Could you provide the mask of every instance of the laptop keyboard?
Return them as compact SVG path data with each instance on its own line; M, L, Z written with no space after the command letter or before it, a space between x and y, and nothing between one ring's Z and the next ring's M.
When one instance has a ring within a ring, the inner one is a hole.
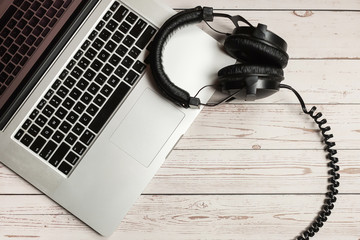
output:
M22 68L33 54L43 40L51 30L73 0L14 0L12 4L7 10L0 20L0 97L10 85Z
M78 164L103 127L114 112L140 78L144 71L146 66L138 57L148 44L157 30L127 7L115 1L90 31L88 36L80 45L66 65L45 92L43 96L15 132L13 137L21 144L64 175L69 175Z

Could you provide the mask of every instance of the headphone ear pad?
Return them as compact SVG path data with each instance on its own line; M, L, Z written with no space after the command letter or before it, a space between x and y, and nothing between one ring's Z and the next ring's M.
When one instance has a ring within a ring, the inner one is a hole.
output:
M268 45L255 39L252 39L248 37L239 35L231 35L226 38L224 43L224 47L227 53L236 59L241 60L247 63L254 64L261 64L273 66L280 68L286 68L289 58L287 53L282 51L277 48Z
M236 65L231 65L223 68L218 72L218 76L220 81L220 85L222 86L223 90L236 90L241 89L246 87L246 79L254 76L260 78L263 85L259 85L259 88L266 89L277 89L279 83L283 80L284 76L283 70L281 68L277 68L268 66L257 65L241 64L234 64Z

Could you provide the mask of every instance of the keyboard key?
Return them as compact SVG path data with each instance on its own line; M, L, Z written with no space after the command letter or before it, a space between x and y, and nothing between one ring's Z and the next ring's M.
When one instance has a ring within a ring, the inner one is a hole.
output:
M88 81L83 78L81 78L77 84L76 86L81 90L85 90L89 83Z
M113 17L113 18L119 22L121 22L126 15L129 11L126 7L122 6L115 12L115 13Z
M103 63L97 59L96 58L92 64L91 63L91 68L95 70L95 71L99 71L103 65Z
M46 104L47 103L46 100L42 99L37 106L37 108L41 110Z
M48 160L52 154L55 150L57 146L57 144L50 140L45 146L42 151L41 151L39 155L43 158L43 159Z
M80 117L79 122L81 123L85 126L87 126L90 122L92 119L87 113L85 113Z
M97 94L97 93L100 89L100 88L97 84L93 83L92 83L87 90L89 91L87 92L89 92L93 95Z
M138 18L134 13L130 12L126 18L127 21L132 24L135 23L135 22L137 19Z
M29 129L28 128L28 132L31 136L35 137L39 134L40 130L41 129L34 124L33 123Z
M154 35L155 35L156 31L152 26L148 26L144 32L138 40L135 45L141 49L144 49L145 47L149 42Z
M85 54L85 56L89 58L91 60L93 60L95 57L97 53L93 48L89 48L89 49Z
M95 106L92 102L87 109L86 112L90 114L91 116L95 116L96 114L99 110L99 109L96 105Z
M65 158L70 164L75 165L79 159L79 155L78 157L75 153L71 152L69 152L67 156Z
M90 45L92 43L90 41L86 40L81 47L81 49L85 51Z
M75 88L74 88L69 95L71 97L75 100L78 100L80 97L82 93L79 89Z
M125 81L131 85L135 85L134 84L139 77L138 73L137 75L133 70L130 70L124 79Z
M17 8L11 5L9 7L3 15L0 20L0 29L2 29L6 26L8 22L14 14L16 12ZM17 2L19 2L19 0L15 0L17 1L14 1L14 5ZM18 6L22 5L21 4L20 2Z
M21 129L19 130L18 131L15 135L14 138L18 140L20 140L20 139L23 135L25 133L24 130Z
M29 119L27 119L22 126L22 129L27 130L31 124L33 122Z
M113 55L112 56L109 60L109 64L110 63L114 66L116 67L120 62L121 60L121 58L115 54Z
M46 123L48 120L46 117L41 114L36 118L35 123L41 127L43 127Z
M99 36L103 41L107 41L111 35L111 34L108 30L104 29L105 30L102 30Z
M79 60L83 53L83 51L82 50L78 50L75 55L74 58L75 60Z
M94 44L90 45L97 50L100 50L105 43L101 40L98 38L92 43Z
M69 78L68 76L64 82L64 85L70 89L73 89L71 88L75 85L76 81L75 79L69 76Z
M78 64L82 69L86 70L89 65L90 65L90 61L83 57L84 58L80 58L82 59L78 62Z
M69 132L72 126L71 124L66 121L65 121L60 125L59 129L66 134Z
M101 29L105 26L105 22L104 21L100 21L95 28L97 29L95 30L101 31Z
M33 140L33 139L30 135L26 134L25 134L20 141L21 143L28 147L31 143Z
M133 69L140 74L146 69L146 65L139 61L136 61L134 65L133 64Z
M68 75L69 71L65 69L64 69L60 75L59 78L62 80L64 80L67 75Z
M108 21L110 18L112 14L112 12L111 11L107 11L103 18L104 21Z
M137 38L145 28L147 25L147 24L144 20L140 19L139 19L133 28L131 29L130 33L133 37Z
M94 138L95 138L95 135L89 131L87 129L80 138L80 141L84 143L85 145L89 146Z
M74 152L81 156L86 150L86 145L85 147L82 143L78 142L77 142L72 149Z
M80 114L84 111L86 107L83 103L79 102L74 106L74 111L78 113L79 114Z
M78 115L74 112L70 112L66 118L66 120L73 124L76 122L79 117L79 115Z
M123 78L127 71L127 69L122 66L120 66L116 69L115 73L118 77Z
M111 53L116 49L117 45L116 43L111 40L110 39L106 45L105 44L105 49L109 51Z
M85 128L85 127L78 123L73 127L72 132L79 136L81 135Z
M53 6L58 9L62 7L61 6L65 3L64 2L63 0L56 0Z
M64 119L68 112L67 110L62 107L59 107L59 108L56 112L55 114L58 118L62 120L63 119Z
M56 108L60 105L62 100L58 97L56 95L54 96L53 97L49 102L52 106Z
M85 105L88 105L91 101L93 97L87 92L85 92L80 99L84 104L85 102Z
M130 50L129 55L135 59L139 56L141 52L137 47L134 47Z
M117 28L119 24L112 20L111 20L106 24L106 28L108 29L112 32Z
M59 164L67 154L70 149L70 146L65 143L62 143L59 147L54 153L50 160L49 159L49 163L56 167L59 165Z
M113 40L118 43L120 43L122 40L124 36L121 32L117 31L116 31L112 37L112 41Z
M122 62L121 64L127 68L130 68L131 66L134 62L134 60L127 56L126 56Z
M49 139L53 133L54 132L50 127L46 126L41 132L41 135L47 139Z
M118 54L122 57L124 57L128 50L128 48L123 45L120 45L116 51L117 55Z
M75 101L68 97L63 101L62 107L63 106L65 109L70 110L75 103Z
M71 71L74 66L75 66L76 62L77 61L72 60L67 64L66 68Z
M112 6L111 5L110 10L115 11L118 7L120 4L121 3L115 2L114 2Z
M56 129L59 125L61 121L55 117L52 117L49 122L49 126L53 128L54 129Z
M52 115L55 111L56 110L49 105L47 105L42 112L46 117L51 117Z
M45 95L44 98L48 100L49 100L54 93L54 90L53 89L49 89Z
M103 50L99 53L98 57L101 61L106 62L106 61L109 57L110 55L107 51Z
M127 34L131 27L131 25L127 24L129 23L124 22L120 25L119 29L122 33Z
M75 67L73 71L71 73L71 77L72 75L75 79L79 79L83 73L83 69L82 71L79 67Z
M70 172L72 168L71 165L64 161L63 161L58 168L63 174L68 175Z
M72 145L77 141L78 137L72 133L70 133L72 132L68 133L66 139L65 137L65 141L69 144Z
M112 92L112 88L108 85L107 84L101 89L101 93L105 96L108 97L111 93Z
M62 86L61 86L57 92L55 93L62 98L65 98L67 95L69 91L66 87Z
M100 94L98 94L94 99L94 103L98 105L100 107L103 105L106 100L107 99Z
M107 64L103 67L102 71L106 76L110 76L114 70L114 67L109 64Z
M96 75L96 74L93 70L89 69L83 74L85 75L83 75L85 79L87 79L89 81L93 80Z
M38 153L39 153L43 146L45 145L46 141L45 139L40 136L38 136L31 146L30 148L33 152Z
M117 107L124 98L130 89L130 87L124 83L122 81L120 84L108 100L89 126L89 129L96 133L99 133L102 128L113 113Z
M64 134L59 131L57 131L53 134L52 139L58 143L60 143L65 136Z

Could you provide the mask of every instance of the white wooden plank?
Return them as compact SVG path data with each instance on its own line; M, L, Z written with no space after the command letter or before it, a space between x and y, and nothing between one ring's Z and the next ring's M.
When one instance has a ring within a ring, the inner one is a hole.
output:
M199 5L204 6L210 6L217 9L264 9L268 10L279 9L298 9L302 10L304 9L339 10L360 10L360 1L351 1L347 0L343 1L337 0L319 0L315 1L309 0L300 0L296 1L290 0L285 1L283 0L274 0L270 1L262 0L244 0L240 1L228 0L224 0L220 1L216 0L184 0L180 1L174 0L162 0L160 1L174 8L191 8Z
M148 195L141 197L131 209L117 230L109 239L251 239L279 239L291 239L306 227L312 221L322 204L323 196L311 195L286 195L282 196L272 195L241 195L223 196L203 195L165 196ZM0 196L0 236L4 239L52 239L56 240L69 239L103 239L73 216L67 214L64 210L56 208L52 202L42 196ZM359 238L360 233L360 209L358 203L360 199L360 195L339 195L336 205L328 221L317 235L316 239L334 240L339 239L351 240Z
M177 149L273 149L322 149L324 146L319 135L318 127L309 116L303 114L299 105L285 105L225 104L212 108L208 107L204 108L190 128L176 146ZM359 105L320 105L317 110L324 113L324 117L328 120L328 124L333 129L329 132L335 135L333 139L336 143L336 149L359 149L360 141L360 109Z
M280 193L325 193L327 185L327 162L323 150L263 150L259 151L255 150L174 150L158 171L143 193L150 194L226 194L267 193L271 194ZM357 182L360 182L360 169L359 150L344 150L338 152L341 178L339 191L343 193L360 193ZM40 194L39 192L6 168L0 165L0 194Z
M320 11L315 11L306 13L301 11L297 12L287 11L224 11L232 15L241 15L253 24L256 25L260 23L266 24L270 30L282 37L288 44L288 53L290 58L305 59L311 58L328 59L359 59L360 55L360 48L358 42L360 35L360 31L355 31L353 26L357 26L360 22L360 12L334 11L336 12ZM228 19L217 19L211 24L215 29L230 33L234 28L233 24ZM224 36L214 33L205 23L201 23L201 28L220 41L224 41Z
M290 60L288 65L284 72L285 79L281 82L290 85L296 89L299 92L306 102L310 103L323 104L328 103L335 104L339 103L344 104L360 104L360 97L359 93L360 89L360 83L359 79L360 73L360 62L357 60ZM280 91L268 97L251 102L245 102L250 104L267 103L294 103L298 104L298 100L293 93L286 89L280 89ZM211 100L211 102L217 102L228 95L221 93L219 89L214 95ZM238 100L232 101L235 103L244 103L244 96L240 95ZM214 69L215 75L219 69Z

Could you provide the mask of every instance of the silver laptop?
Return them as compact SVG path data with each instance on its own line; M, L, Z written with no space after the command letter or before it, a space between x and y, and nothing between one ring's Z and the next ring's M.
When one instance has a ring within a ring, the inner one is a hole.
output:
M28 0L1 0L0 5L1 22L0 39L0 161L102 235L111 235L163 162L175 144L188 128L200 110L184 110L166 100L159 94L148 73L145 62L148 53L147 48L158 28L174 11L154 1L129 0L122 1ZM215 82L217 69L224 65L229 64L232 60L220 51L216 41L194 26L180 31L166 48L164 54L165 67L171 78L179 85L189 90L192 95L203 86ZM212 94L212 90L202 93L201 99L206 102Z

